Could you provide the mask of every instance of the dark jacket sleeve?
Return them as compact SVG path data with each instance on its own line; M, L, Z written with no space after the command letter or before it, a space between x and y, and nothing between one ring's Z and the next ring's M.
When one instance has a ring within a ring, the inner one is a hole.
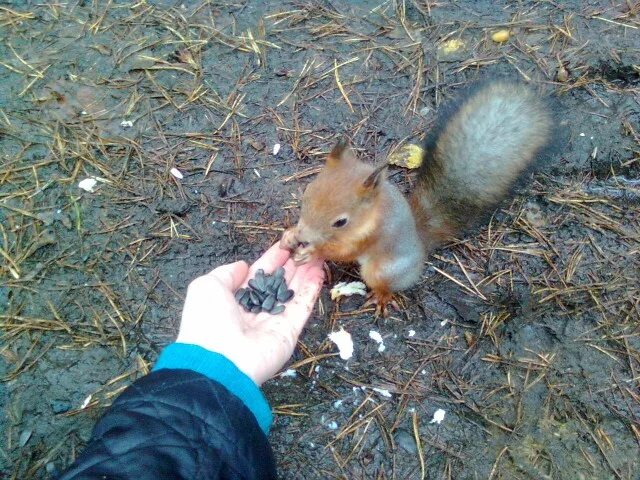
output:
M133 383L114 403L96 425L88 446L60 479L132 479L137 480L158 479L276 479L274 459L266 437L255 417L242 401L219 383L199 373L188 370L163 369L155 371Z

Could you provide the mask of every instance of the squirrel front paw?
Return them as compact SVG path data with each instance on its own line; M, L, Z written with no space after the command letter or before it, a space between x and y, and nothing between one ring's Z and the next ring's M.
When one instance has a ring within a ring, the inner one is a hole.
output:
M283 249L293 251L297 248L299 243L297 237L297 233L295 228L290 228L285 230L281 238L279 246Z
M299 244L292 257L295 264L299 266L300 265L307 263L312 260L315 255L315 247L309 246L303 246Z

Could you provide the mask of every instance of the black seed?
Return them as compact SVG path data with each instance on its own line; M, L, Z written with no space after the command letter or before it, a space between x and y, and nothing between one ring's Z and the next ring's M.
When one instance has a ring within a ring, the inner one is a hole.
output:
M245 288L240 288L240 289L236 291L235 296L234 294L236 301L238 301L239 302L243 296L245 294L246 290Z
M252 303L255 305L260 305L262 302L261 296L255 291L253 290L252 289L249 293L250 298Z
M294 295L294 291L290 289L288 290L287 290L285 294L280 301L284 303L285 302L289 301Z
M270 295L263 301L262 306L262 308L266 311L270 311L274 306L276 302L276 300L275 296L271 295Z
M262 309L259 305L251 308L251 313L259 313L263 310Z
M281 304L279 304L274 307L273 307L269 313L272 315L276 315L283 312L285 310L285 306Z
M275 278L273 288L274 291L277 291L280 287L282 284L286 284L285 279L282 277L273 277Z
M240 304L241 305L247 308L250 308L250 305L251 301L249 293L245 291L239 302Z
M254 277L255 283L260 290L264 291L266 287L266 279L264 275L260 275L262 276L256 276L255 279Z
M246 295L241 299L240 304L243 308L245 311L249 312L253 306L248 295Z
M264 279L261 277L257 277L248 281L248 285L257 292L262 292L265 290L264 285Z
M280 282L280 283L278 286L278 291L277 289L278 295L278 297L285 294L283 293L287 291L287 286L285 282Z
M275 278L276 277L270 276L266 276L265 279L265 291L270 291L274 284Z
M282 299L287 295L288 288L287 290L287 286L283 281L279 286L277 290L277 294L276 296L277 300L281 302L285 300Z

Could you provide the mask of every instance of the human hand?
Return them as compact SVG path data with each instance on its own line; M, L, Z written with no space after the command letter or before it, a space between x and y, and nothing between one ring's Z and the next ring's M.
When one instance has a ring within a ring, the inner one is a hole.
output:
M221 266L211 272L192 281L188 288L177 342L198 345L208 350L222 354L232 362L259 386L280 370L291 356L299 336L311 313L324 279L324 273L321 259L297 267L290 257L290 252L281 248L276 244L250 267L243 261ZM284 312L274 315L264 312L256 314L246 312L234 298L235 290L247 284L259 268L270 274L280 266L284 266L287 285L296 293L286 305Z

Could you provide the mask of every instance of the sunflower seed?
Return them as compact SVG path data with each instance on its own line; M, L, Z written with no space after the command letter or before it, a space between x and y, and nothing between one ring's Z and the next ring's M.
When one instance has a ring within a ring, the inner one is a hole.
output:
M287 285L283 282L278 286L276 297L278 301L283 302L285 297L288 293Z
M254 304L255 303L251 302L250 296L245 294L245 296L241 299L240 304L246 309L244 310L250 311Z
M276 315L283 312L285 310L285 306L281 304L277 304L279 305L274 306L269 313L272 315Z
M294 295L294 291L290 289L287 289L285 293L280 299L280 301L284 303L285 302L289 301Z
M261 277L256 277L256 278L249 280L248 283L249 287L251 287L254 291L259 292L264 292L265 288L264 287L264 279Z
M251 313L259 313L263 310L262 309L259 305L251 308Z
M275 296L269 294L262 304L262 306L263 310L268 311L270 311L274 306L276 302L276 300Z
M253 290L249 291L249 294L251 302L255 305L260 305L262 302L262 300L257 292Z
M271 290L273 286L275 281L275 277L274 277L270 275L270 276L265 277L265 291L271 292Z
M244 295L246 291L246 289L244 288L239 288L241 289L237 290L234 296L235 296L236 301L240 302L241 299Z
M276 278L283 278L284 276L285 270L283 267L279 267L274 273L273 276Z

